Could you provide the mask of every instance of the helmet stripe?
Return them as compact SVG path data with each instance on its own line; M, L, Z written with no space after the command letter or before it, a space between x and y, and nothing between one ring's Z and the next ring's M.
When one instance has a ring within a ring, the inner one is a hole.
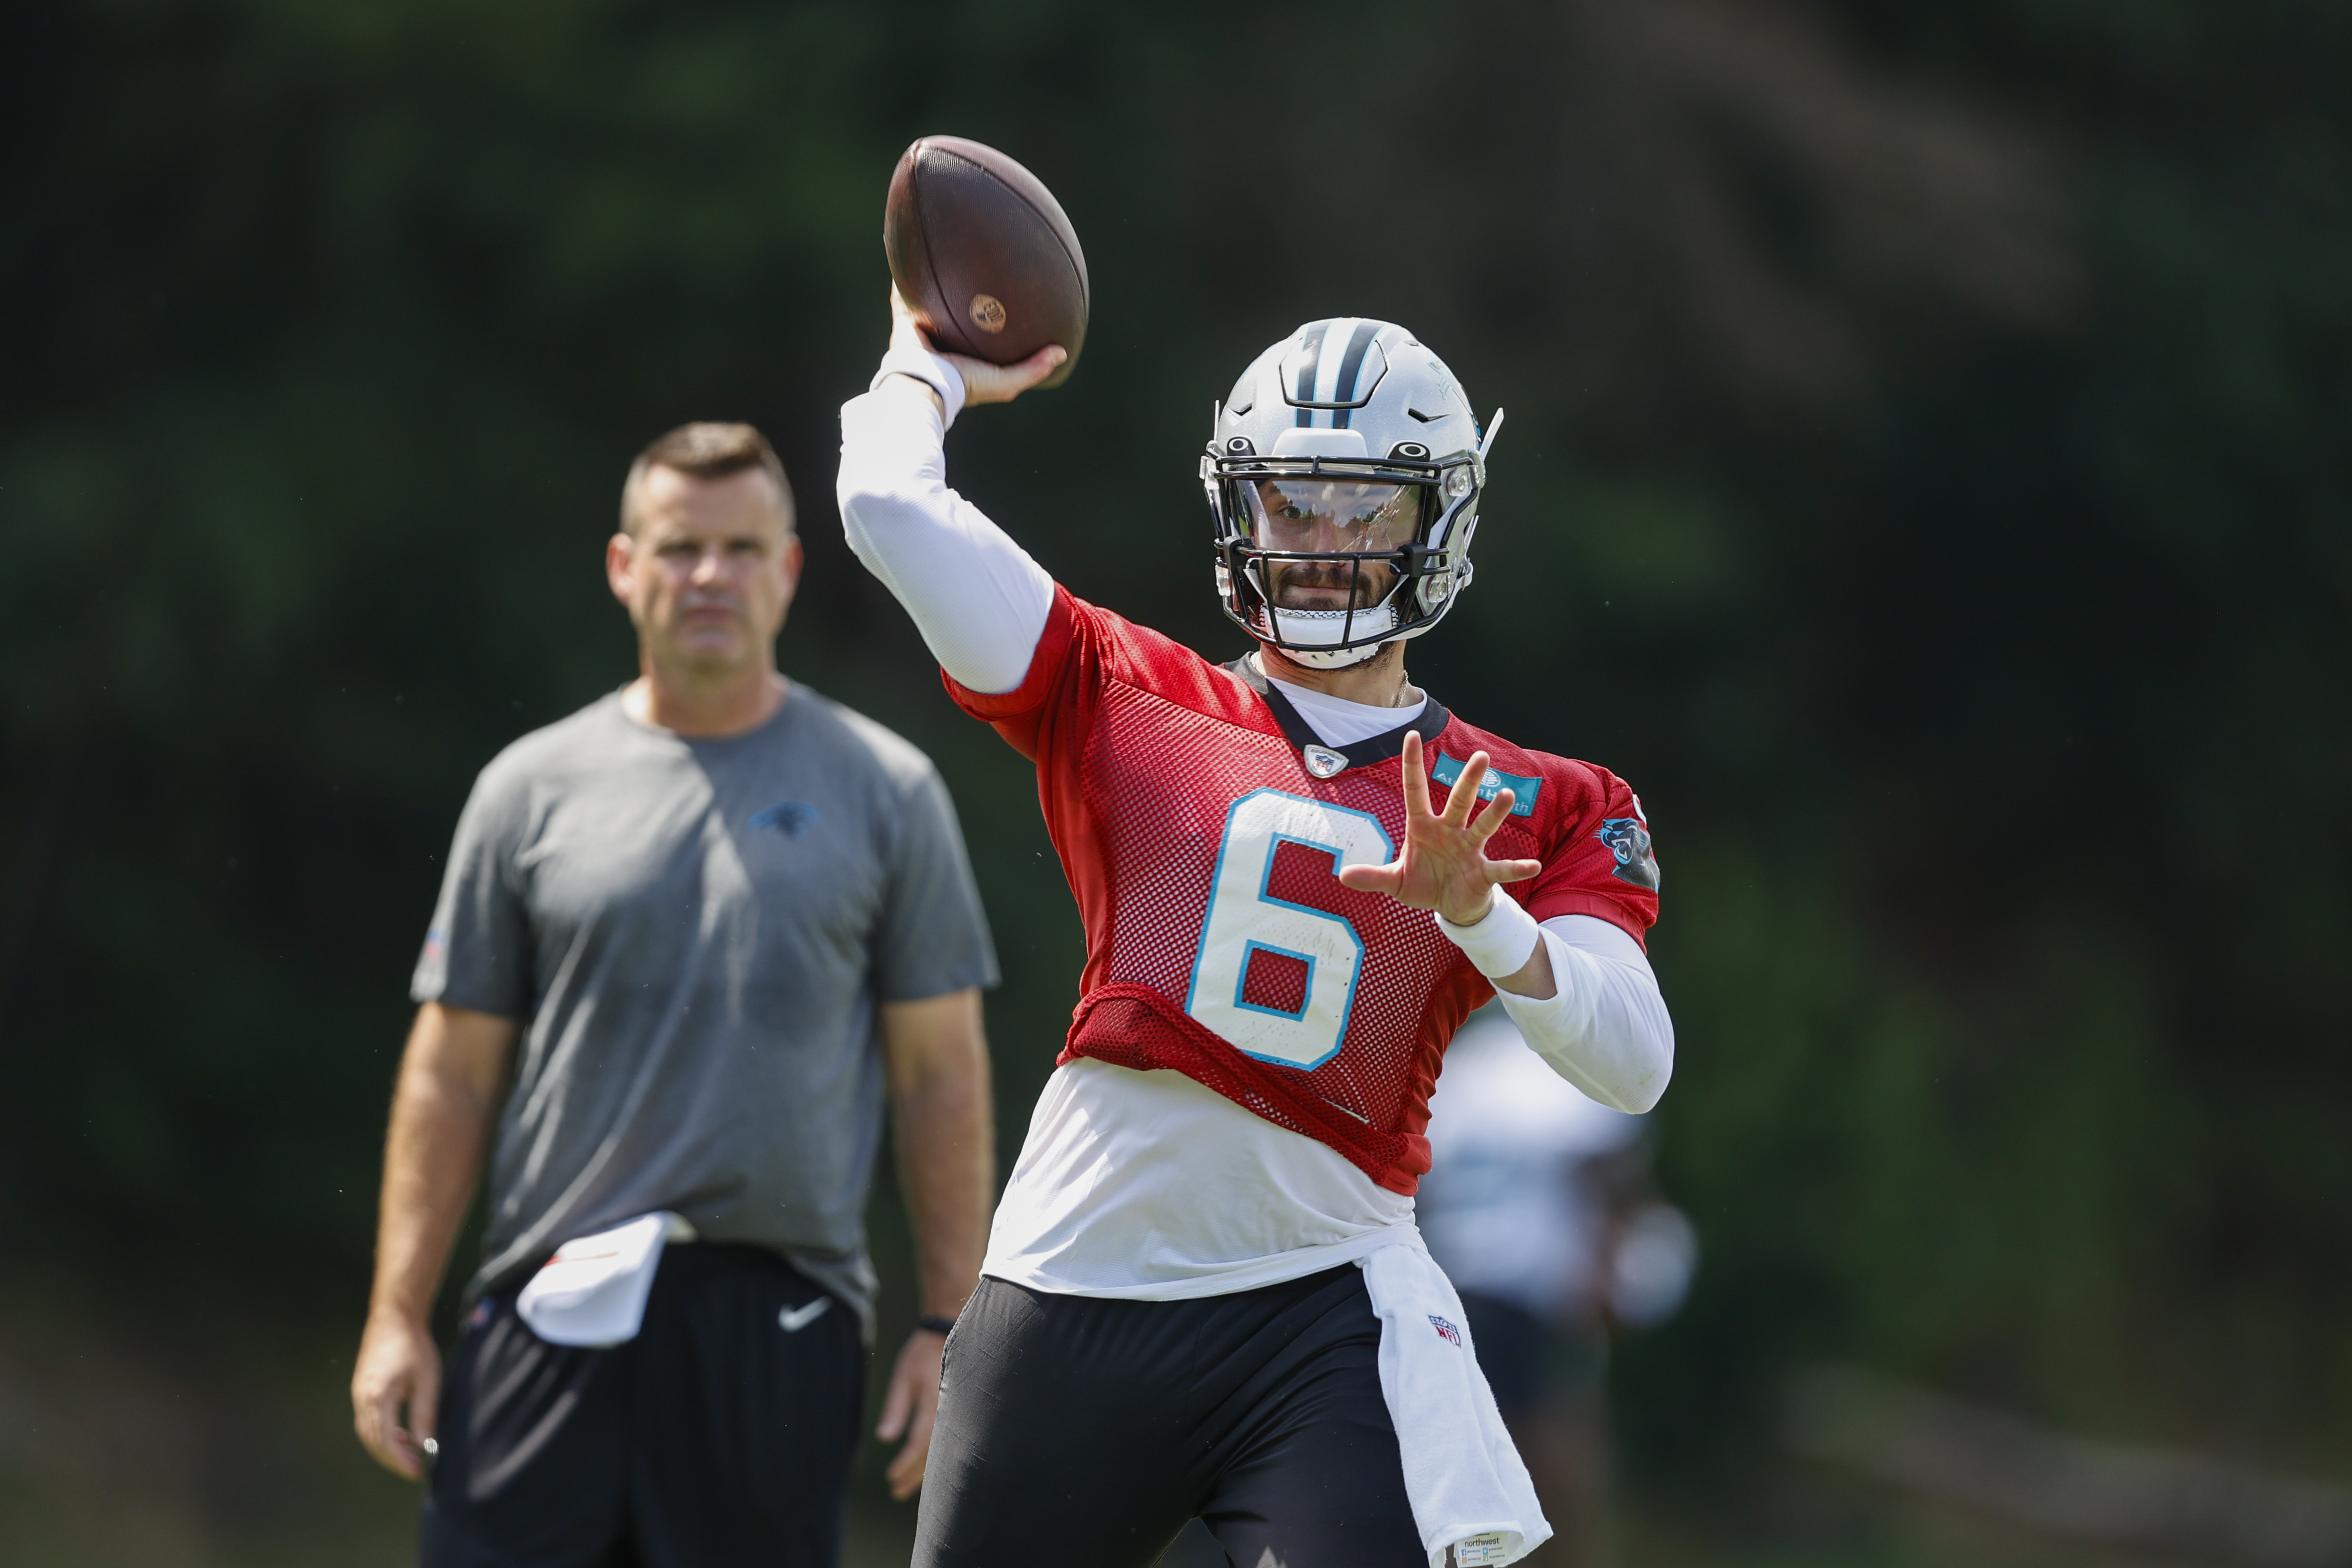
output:
M1322 348L1328 328L1333 324L1328 320L1313 324L1301 339L1304 352L1293 402L1302 404L1315 401L1315 389L1318 375ZM1297 411L1295 423L1298 428L1311 425L1313 410L1300 406Z
M1328 324L1317 361L1316 389L1314 401L1327 403L1338 400L1336 388L1340 361L1344 356L1345 345L1355 324L1354 319L1335 319Z
M1360 394L1359 384L1368 349L1379 333L1380 323L1359 319L1348 342L1336 379L1331 402L1355 402ZM1351 409L1334 410L1333 429L1349 428Z

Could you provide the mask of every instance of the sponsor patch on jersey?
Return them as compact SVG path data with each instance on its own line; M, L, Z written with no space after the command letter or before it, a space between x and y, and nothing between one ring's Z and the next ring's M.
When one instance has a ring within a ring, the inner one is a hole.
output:
M1507 788L1515 793L1511 815L1525 817L1533 815L1536 798L1542 782L1540 779L1514 776L1489 768L1477 787L1478 800L1490 801ZM1440 750L1433 773L1433 782L1450 788L1463 774L1465 763Z
M1433 1314L1428 1314L1428 1319L1439 1336L1458 1348L1464 1343L1461 1328L1443 1317Z
M760 810L748 819L748 826L753 830L773 830L788 837L798 838L817 820L818 812L814 805L803 801L783 800Z
M1611 850L1616 862L1612 873L1622 880L1654 893L1660 888L1661 874L1654 859L1651 836L1642 821L1633 818L1606 819L1593 836Z

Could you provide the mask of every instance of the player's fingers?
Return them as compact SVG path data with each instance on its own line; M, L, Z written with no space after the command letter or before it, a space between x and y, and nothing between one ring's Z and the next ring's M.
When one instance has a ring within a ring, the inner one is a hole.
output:
M1460 828L1466 824L1471 808L1475 801L1486 770L1488 754L1482 749L1474 753L1450 789L1443 819L1450 826Z
M1485 862L1489 882L1498 883L1510 883L1527 880L1538 874L1542 868L1542 863L1539 860L1523 859L1507 861L1488 861Z
M919 1379L911 1376L903 1360L894 1368L876 1432L877 1438L886 1441L896 1440L906 1429L917 1402Z
M1499 791L1470 828L1475 844L1482 848L1491 839L1509 815L1516 803L1515 792L1507 788Z
M404 1388L402 1379L393 1379L374 1393L370 1417L373 1435L362 1434L369 1448L378 1461L406 1479L415 1479L420 1473L416 1455L398 1424L398 1409Z
M424 1376L417 1378L409 1396L407 1430L417 1443L437 1438L438 1376Z
M965 380L967 405L1009 402L1047 377L1069 357L1059 345L1050 345L1011 365L996 365L961 356L950 356Z
M1402 885L1405 869L1400 861L1383 865L1359 865L1345 867L1338 873L1338 880L1345 886L1359 892L1392 894Z
M920 323L906 302L894 283L890 289L890 307L892 320L891 342L895 346L909 346L924 351L931 351L933 347Z
M1409 731L1403 738L1402 756L1402 779L1408 823L1419 818L1432 815L1427 776L1423 765L1421 738L1417 731Z
M1030 389L1046 379L1068 359L1067 351L1058 345L1048 345L1016 364L1002 368L1008 398Z
M372 1399L364 1391L354 1388L353 1425L356 1437L372 1456L379 1455L381 1448L377 1413Z
M894 1500L902 1501L912 1496L919 1488L926 1469L929 1433L927 1426L910 1435L906 1443L886 1469L886 1480Z
M936 1395L930 1398L919 1401L905 1444L885 1472L896 1499L903 1500L919 1488L927 1467L928 1452L936 1419Z

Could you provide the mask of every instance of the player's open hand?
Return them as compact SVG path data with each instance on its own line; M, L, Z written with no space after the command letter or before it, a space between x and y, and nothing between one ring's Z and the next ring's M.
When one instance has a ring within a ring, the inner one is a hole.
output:
M902 1501L914 1495L922 1482L938 1406L945 1338L936 1332L919 1329L908 1338L896 1360L875 1435L886 1443L905 1436L906 1442L886 1469L886 1481L894 1499Z
M1047 377L1068 358L1066 350L1058 345L1047 345L1026 359L1009 365L999 365L971 357L936 350L894 284L889 294L893 322L892 347L908 346L939 353L955 366L965 382L966 406L1009 402Z
M1410 906L1434 910L1458 925L1475 925L1488 913L1495 885L1533 878L1542 868L1538 860L1490 860L1486 853L1488 841L1511 813L1516 795L1507 789L1498 792L1474 821L1471 817L1490 758L1484 750L1474 753L1453 785L1442 813L1433 809L1419 734L1407 733L1401 759L1407 818L1405 841L1395 860L1381 866L1346 866L1338 875L1343 884L1357 891L1382 893Z

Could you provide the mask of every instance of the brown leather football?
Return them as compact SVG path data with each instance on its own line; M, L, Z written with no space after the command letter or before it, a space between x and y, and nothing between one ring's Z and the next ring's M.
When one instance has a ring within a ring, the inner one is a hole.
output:
M897 165L887 195L884 238L889 267L901 296L940 350L1002 364L1018 361L1047 344L1061 344L1069 356L1042 385L1057 386L1070 375L1082 347L1088 319L1089 287L1083 252L1064 210L1045 185L1016 161L983 144L952 136L927 136L913 142Z

